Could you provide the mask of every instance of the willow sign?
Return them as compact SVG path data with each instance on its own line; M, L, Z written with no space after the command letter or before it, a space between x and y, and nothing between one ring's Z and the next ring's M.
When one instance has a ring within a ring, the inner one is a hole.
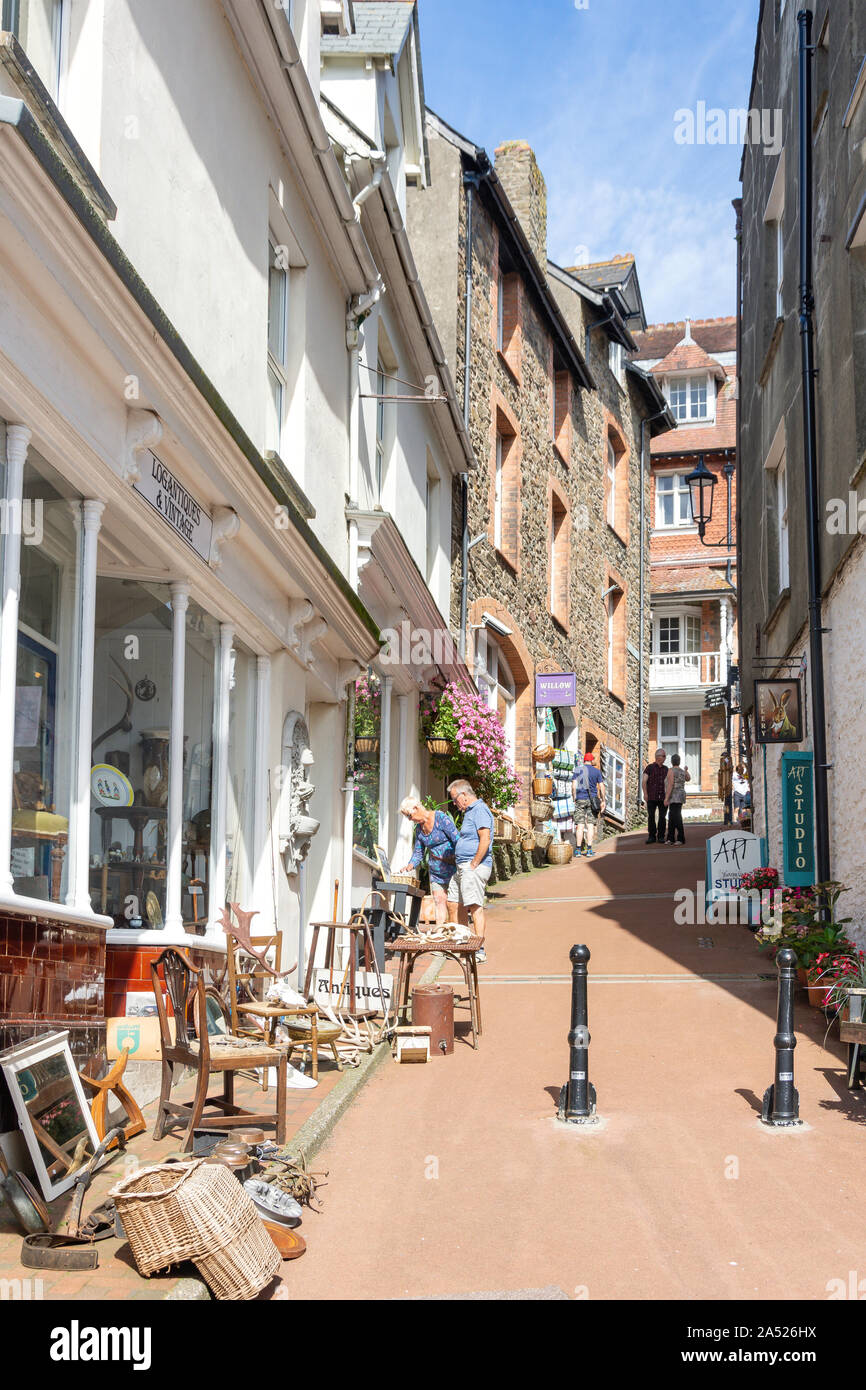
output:
M804 886L813 884L815 880L813 775L813 753L787 751L782 755L784 879L788 886Z

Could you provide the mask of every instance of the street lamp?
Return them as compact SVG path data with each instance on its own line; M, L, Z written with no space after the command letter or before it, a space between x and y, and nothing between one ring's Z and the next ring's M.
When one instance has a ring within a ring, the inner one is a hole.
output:
M727 533L725 539L717 542L708 542L703 538L712 518L713 502L713 492L717 482L716 476L706 467L703 454L700 454L696 468L686 479L690 494L690 504L693 523L697 526L701 544L709 548L718 547L730 547L732 543L731 512L731 487L734 474L736 470L733 460L727 459L722 470L726 482L727 500Z

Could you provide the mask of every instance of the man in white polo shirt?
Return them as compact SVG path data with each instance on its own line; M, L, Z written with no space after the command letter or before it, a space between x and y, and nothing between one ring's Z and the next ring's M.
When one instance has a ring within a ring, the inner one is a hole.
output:
M462 816L459 835L455 848L456 870L447 891L449 920L456 923L460 903L472 911L473 932L483 941L485 932L485 890L492 868L493 815L486 804L478 798L468 781L459 779L448 786L448 792ZM483 943L477 954L477 959L483 962L486 958Z

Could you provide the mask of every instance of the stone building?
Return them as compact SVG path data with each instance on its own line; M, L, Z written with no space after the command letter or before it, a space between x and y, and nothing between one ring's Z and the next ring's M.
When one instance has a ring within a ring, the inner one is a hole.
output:
M866 10L860 0L821 0L807 11L813 18L811 141L814 190L812 224L805 230L812 247L816 368L818 566L823 640L828 775L830 874L854 890L844 900L845 915L861 921L866 902L862 833L866 802L860 752L866 740L863 641L866 606L866 225ZM764 0L760 14L749 107L781 111L785 145L778 155L753 142L745 146L742 165L740 305L740 526L743 706L754 717L753 678L803 674L804 726L796 751L813 753L815 732L808 601L806 457L800 320L800 233L798 11L795 5ZM756 747L753 754L756 828L769 838L769 861L788 875L783 809L783 746Z
M736 463L736 317L652 325L635 336L639 347L634 359L660 383L678 424L676 432L652 440L649 509L652 529L650 546L652 643L649 673L650 745L663 745L668 754L678 751L691 776L685 815L703 818L719 815L718 772L728 735L725 705L705 705L725 684L737 657L737 584L735 532L736 481L731 475L731 526L729 538L725 468ZM687 479L701 457L716 480L712 520L702 543L692 517ZM739 749L739 716L733 716L731 737L734 754Z
M573 272L548 263L546 251L546 189L534 155L524 141L503 144L492 163L485 152L428 110L427 133L432 183L410 194L407 218L415 252L449 362L453 363L478 466L454 512L453 622L477 683L500 713L522 789L520 815L527 818L532 747L545 739L545 709L535 707L535 676L547 673L575 673L576 704L554 708L555 744L575 754L594 749L607 776L609 819L615 828L632 824L638 814L639 768L646 731L645 652L649 629L647 529L642 524L642 468L651 434L674 423L654 378L626 360L635 345L630 329L645 326L641 308L616 287L595 289Z

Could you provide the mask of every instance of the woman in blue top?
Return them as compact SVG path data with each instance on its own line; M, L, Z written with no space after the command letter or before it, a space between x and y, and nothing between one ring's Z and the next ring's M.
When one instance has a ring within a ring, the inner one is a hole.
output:
M458 830L451 816L442 811L425 808L417 798L406 797L401 804L400 813L417 826L412 856L407 867L416 868L420 865L424 852L427 851L431 895L433 895L437 925L444 925L447 918L446 890L455 872L456 864L454 850L458 837Z

